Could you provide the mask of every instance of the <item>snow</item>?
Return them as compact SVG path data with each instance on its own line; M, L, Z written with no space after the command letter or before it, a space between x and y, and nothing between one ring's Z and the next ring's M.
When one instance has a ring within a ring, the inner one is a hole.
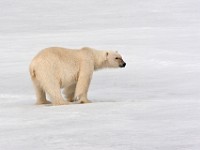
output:
M18 0L0 0L0 53L0 86L0 150L20 150L25 149L32 150L36 149L49 150L65 149L74 150L151 150L198 150L200 146L200 63L200 28L200 13L198 0L151 0L147 1L143 0L86 0L82 1L64 0L36 0L32 1ZM89 98L94 102L90 104L75 104L64 106L35 106L35 97L28 71L28 67L31 60L40 50L50 46L60 46L72 48L77 48L88 46L100 49L107 49L118 50L123 56L127 64L127 68L99 71L94 73L89 92Z

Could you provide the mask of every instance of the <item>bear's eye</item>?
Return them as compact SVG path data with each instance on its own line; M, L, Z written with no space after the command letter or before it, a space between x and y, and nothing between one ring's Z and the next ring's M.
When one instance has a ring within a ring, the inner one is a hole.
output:
M115 60L116 58L116 60L120 58L116 57Z

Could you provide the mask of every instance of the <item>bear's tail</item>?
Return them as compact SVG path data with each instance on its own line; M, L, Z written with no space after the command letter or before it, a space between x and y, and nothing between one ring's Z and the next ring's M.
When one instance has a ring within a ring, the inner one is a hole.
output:
M31 78L35 78L36 76L34 68L32 64L30 64L29 69L29 73L30 71Z

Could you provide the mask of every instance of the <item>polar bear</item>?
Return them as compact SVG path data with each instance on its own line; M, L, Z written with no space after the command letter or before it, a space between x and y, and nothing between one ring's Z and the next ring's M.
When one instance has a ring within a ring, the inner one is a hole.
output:
M79 49L70 49L58 47L51 47L43 50L36 55L33 59L31 63L29 68L32 81L35 88L36 95L37 99L37 104L50 104L51 102L46 100L46 93L50 96L53 105L61 105L68 104L71 102L76 101L79 103L88 103L90 102L87 97L87 94L91 79L94 71L99 69L106 68L112 68L125 67L126 65L121 56L118 52L110 51L97 50L92 48L86 47ZM64 92L63 93L67 99L67 102L62 96L61 91L62 87Z

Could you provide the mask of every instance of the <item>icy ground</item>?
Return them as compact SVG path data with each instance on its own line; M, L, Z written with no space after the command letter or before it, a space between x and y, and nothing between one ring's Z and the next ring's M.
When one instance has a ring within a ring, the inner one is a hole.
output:
M200 0L97 0L86 0L82 1L68 0L35 0L31 1L19 0L0 0L0 7L0 132L0 150L101 150L200 150L200 38ZM94 103L82 105L77 104L65 106L35 106L35 95L29 78L28 67L31 60L38 51L48 46L60 46L72 48L87 46L99 49L109 49L118 50L123 56L128 66L123 69L103 70L94 74L89 93L89 97Z

